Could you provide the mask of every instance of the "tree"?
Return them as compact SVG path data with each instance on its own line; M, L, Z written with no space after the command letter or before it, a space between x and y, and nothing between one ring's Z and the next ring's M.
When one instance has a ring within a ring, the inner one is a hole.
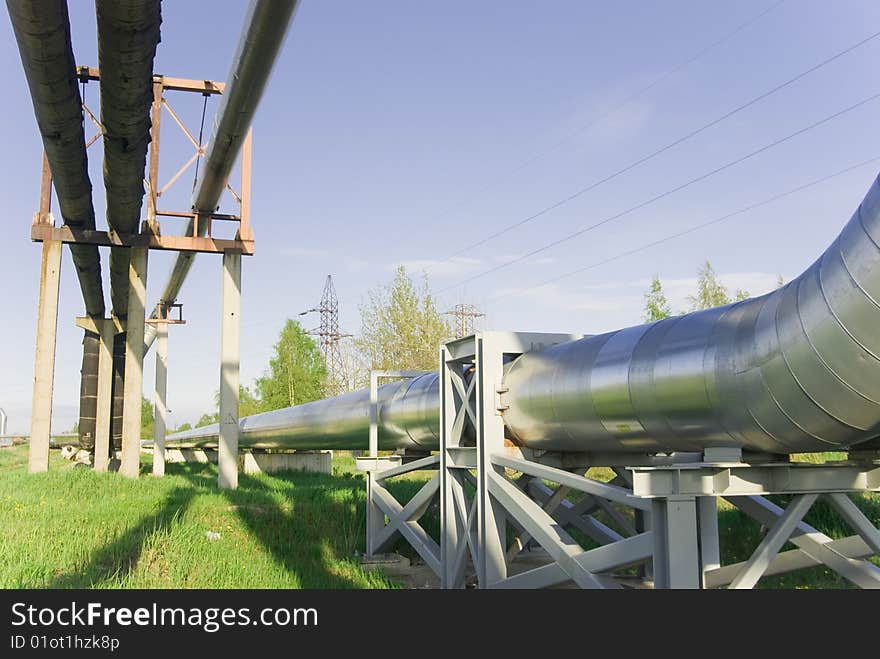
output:
M438 366L438 345L451 336L451 331L442 314L438 311L428 287L427 276L418 289L401 264L398 268L391 285L370 291L368 302L360 307L362 323L361 335L355 342L371 369L392 369L435 370Z
M181 432L185 431L190 430L192 429L192 425L188 423L184 423L177 428L176 428L175 432Z
M149 438L154 436L154 412L153 403L147 398L142 396L141 419L142 417L141 436L144 438Z
M252 415L263 411L260 399L247 386L239 385L239 418ZM220 396L219 391L215 391L214 398L216 412L212 413L204 413L195 424L195 428L219 423L219 414ZM181 431L184 429L182 425L177 431ZM184 425L189 429L189 423Z
M688 296L692 311L707 309L725 305L730 303L731 299L725 286L721 283L716 274L709 261L707 260L704 265L698 272L697 287L697 291L696 295Z
M219 413L215 413L211 414L205 413L198 420L195 425L196 428L216 424L219 422Z
M324 396L327 370L324 358L315 342L297 321L288 319L281 331L278 342L274 345L274 355L270 360L269 367L262 377L256 380L257 406L260 411L274 410L319 399Z
M734 301L743 301L750 298L751 294L746 290L737 287L734 297Z
M778 273L776 282L777 288L779 288L783 287L785 285L785 281L782 275Z
M667 318L672 315L669 303L662 289L662 283L656 274L652 280L649 292L645 294L645 311L644 320L647 322L653 322Z

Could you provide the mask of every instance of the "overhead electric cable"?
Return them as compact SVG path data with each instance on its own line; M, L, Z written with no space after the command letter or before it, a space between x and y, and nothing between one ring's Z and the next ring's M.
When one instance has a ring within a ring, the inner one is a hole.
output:
M486 302L493 302L507 297L538 289L561 280L643 251L678 238L688 235L767 205L779 200L793 195L870 164L880 161L880 156L876 156L801 185L708 221L706 221L640 246L614 255L582 267L558 275L534 285L521 289L512 290L500 295L489 298Z
M512 230L522 226L562 206L660 155L700 134L787 87L880 36L880 30L825 59L791 78L756 96L744 103L652 152L634 161L622 168L578 190L572 194L512 224L506 226L481 239L462 248L430 267L435 267L486 243Z
M646 85L632 92L615 105L570 132L547 148L533 155L492 182L487 184L432 218L431 222L435 222L447 216L510 178L569 142L576 137L617 112L658 85L671 76L687 67L750 26L783 4L786 0L778 0L774 4L740 24L735 28L682 62L666 70Z
M440 289L438 294L458 287L536 255L582 235L594 229L614 221L706 179L728 169L768 150L827 123L880 97L880 93L876 93L807 126L774 141L685 182L591 225L587 226L535 249L467 278L456 284Z

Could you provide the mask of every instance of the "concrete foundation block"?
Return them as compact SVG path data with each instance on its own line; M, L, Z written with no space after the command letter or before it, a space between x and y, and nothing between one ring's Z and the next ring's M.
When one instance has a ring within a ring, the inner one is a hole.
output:
M332 475L332 451L299 451L291 453L243 453L240 457L242 469L245 474L271 473L288 470L295 470Z

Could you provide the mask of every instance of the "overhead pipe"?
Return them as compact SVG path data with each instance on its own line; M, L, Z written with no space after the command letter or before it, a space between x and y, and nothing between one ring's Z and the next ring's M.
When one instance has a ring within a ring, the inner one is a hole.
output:
M76 78L67 4L64 0L7 0L6 4L18 46L38 126L49 165L64 224L79 229L95 229L95 214L92 199L92 187L89 176L82 113L82 102ZM82 292L87 315L100 318L105 312L98 247L94 245L71 244L70 249Z
M802 275L769 294L736 303L560 344L520 356L507 366L503 379L508 407L503 413L507 437L518 445L544 450L632 453L665 453L727 446L760 453L785 454L846 449L880 437L880 243L880 181L876 178L863 201L831 246ZM302 449L363 449L368 445L369 392L358 392L240 419L240 447ZM439 449L439 393L437 373L386 385L378 389L379 448ZM167 446L216 446L217 424L172 435Z
M7 0L7 7L15 34L37 121L64 224L79 229L95 229L95 215L85 142L81 99L75 69L67 4L64 0ZM70 251L80 285L87 315L101 319L105 312L99 251L97 245L69 244ZM85 445L93 442L95 424L93 400L97 394L97 381L89 375L97 370L97 352L92 350L94 335L84 332L80 408L80 436Z
M298 0L252 0L249 6L244 29L236 50L218 110L214 120L208 147L192 199L192 211L197 212L214 212L242 146L298 5ZM195 252L179 252L159 300L159 305L174 303L192 266ZM145 352L156 337L156 327L151 324L145 330ZM207 231L207 223L201 222L198 227L198 235L203 236ZM193 220L189 221L186 231L187 235L193 235Z
M137 233L142 209L147 148L150 141L151 120L150 115L153 98L153 65L157 46L160 40L161 11L160 0L96 0L101 102L101 122L104 128L103 142L104 156L103 174L107 200L106 217L109 228L123 234ZM110 265L111 303L114 314L121 318L127 316L130 252L129 248L113 247L110 251Z

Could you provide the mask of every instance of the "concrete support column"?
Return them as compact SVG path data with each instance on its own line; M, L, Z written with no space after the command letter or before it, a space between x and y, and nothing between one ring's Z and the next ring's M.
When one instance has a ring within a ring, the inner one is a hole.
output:
M116 331L116 325L113 319L102 320L100 328L97 404L96 429L94 452L94 467L96 471L104 472L108 470L110 448L113 368L113 344Z
M126 335L126 347L124 389L121 474L137 479L139 473L143 379L144 334L148 252L147 248L131 248L131 260L129 270L129 290Z
M31 474L48 471L49 448L51 425L57 322L62 243L59 241L43 241L38 310L37 334L32 401L32 417L30 437L28 470Z
M168 324L160 321L156 326L156 353L155 378L154 424L153 476L163 476L165 472L165 442L167 407L166 403L167 381L167 354Z
M241 250L227 250L223 256L222 281L221 357L220 380L219 437L218 472L218 487L222 489L236 489L238 484L239 396L241 273Z

